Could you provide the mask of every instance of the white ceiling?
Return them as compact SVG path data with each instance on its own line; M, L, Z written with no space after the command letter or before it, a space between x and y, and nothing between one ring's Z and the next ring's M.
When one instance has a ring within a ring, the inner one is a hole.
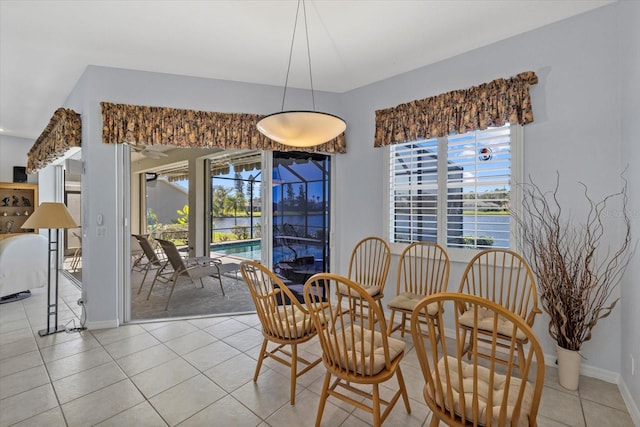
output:
M3 134L36 139L47 124L54 111L62 105L88 64L283 86L285 77L297 2L293 0L213 0L207 1L91 0L0 0L0 124ZM343 92L439 61L544 25L608 4L610 0L343 0L306 0L314 89L335 92ZM293 57L289 86L309 88L307 57L300 18Z

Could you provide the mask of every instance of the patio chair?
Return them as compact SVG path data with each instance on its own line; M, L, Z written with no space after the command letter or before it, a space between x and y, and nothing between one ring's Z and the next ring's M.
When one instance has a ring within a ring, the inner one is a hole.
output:
M202 287L204 288L204 284L201 278L210 277L218 279L222 294L225 295L222 280L220 268L221 262L213 258L203 257L188 259L184 259L173 242L161 239L156 239L162 248L172 269L172 272L170 277L171 287L170 293L165 308L167 310L171 300L177 281L182 277L188 277L193 284L193 279L199 279ZM155 279L149 290L147 297L148 300L154 285L156 283Z
M411 316L415 307L422 298L439 292L443 292L447 289L450 267L449 258L444 248L433 242L414 242L406 247L400 255L397 274L397 295L388 303L387 307L392 310L388 326L388 335L400 329L402 338L408 329L407 322ZM394 327L394 317L397 311L402 315L400 323ZM435 316L437 306L433 306L428 316Z
M357 243L352 252L349 265L348 278L352 281L356 283L379 305L381 310L384 311L382 304L383 293L390 265L391 257L391 252L389 246L383 239L376 237L366 237ZM337 291L343 295L347 295L348 288L339 284ZM366 301L361 298L356 301Z
M143 252L146 259L146 263L141 261L137 264L142 268L143 276L137 293L140 294L149 271L153 270L157 271L150 287L154 285L157 280L167 283L172 273L171 268L166 257L162 251L157 251L147 236L134 234L132 235L137 241Z
M74 272L78 270L82 256L82 235L74 231L74 232L71 233L78 239L79 245L75 250L70 264L70 269Z
M480 252L470 260L463 274L459 288L459 292L473 295L487 299L503 307L521 318L528 326L532 327L536 315L540 313L534 277L529 266L522 256L512 251L504 249L488 249ZM505 341L503 347L508 346L511 340L511 324L505 321L501 321L496 324L492 323L492 313L488 312L486 320L481 314L479 319L474 318L474 313L465 311L465 305L459 305L459 320L467 332L472 332L476 327L476 319L480 322L478 328L482 332L476 341L470 338L465 350L470 356L477 341L483 341L482 335L486 335L488 341L491 342L494 331L498 333L498 337ZM517 347L520 358L524 360L524 346L527 342L527 335L516 336ZM478 352L486 358L493 358L491 354ZM505 364L507 360L497 359Z
M269 357L286 366L290 367L290 400L291 406L295 404L296 379L320 363L320 358L311 362L298 355L298 344L306 342L316 336L316 329L306 308L298 301L294 295L275 274L257 262L247 260L240 264L241 273L250 291L257 313L262 325L262 333L264 337L253 380L257 381L263 361ZM278 344L274 349L267 351L268 342ZM298 363L302 363L306 366L298 372ZM285 346L291 346L291 352L284 349Z
M417 356L426 384L423 389L424 400L432 412L430 427L436 427L442 422L450 426L521 426L535 426L544 380L544 356L540 343L530 326L518 315L487 299L467 294L453 293L440 293L423 298L416 306L411 318L411 331ZM464 311L474 321L474 326L470 328L463 324L460 317L454 319L454 327L450 339L437 333L444 320L445 307L454 311ZM526 353L517 356L518 336L524 337L529 343ZM492 357L486 362L479 352L481 337L485 348ZM492 332L487 336L479 324L486 321L493 325ZM469 361L464 361L467 334L473 344L469 351ZM507 321L508 329L504 335L498 333L498 325ZM520 377L513 375L516 358L520 359ZM506 369L496 360L499 353L506 362ZM429 314L434 305L437 309L437 315ZM508 344L503 346L505 336Z
M144 261L145 257L145 253L135 236L131 234L130 241L131 265L131 270L136 271L143 272L145 268L145 264Z

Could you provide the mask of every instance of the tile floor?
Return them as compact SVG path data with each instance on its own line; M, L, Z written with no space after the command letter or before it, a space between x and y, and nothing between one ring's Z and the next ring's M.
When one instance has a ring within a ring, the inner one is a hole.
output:
M270 360L266 361L257 383L252 381L261 342L260 324L256 316L218 317L127 325L116 329L62 333L39 338L36 331L45 323L45 292L39 288L29 299L0 306L0 426L180 426L306 426L314 424L324 369L322 363L298 380L296 406L289 405L289 380L288 369ZM569 392L558 386L555 368L549 368L542 399L538 424L544 426L634 426L616 385L585 377L581 378L579 391ZM407 415L402 404L398 403L385 424L391 426L428 426L429 411L422 401L421 390L423 382L415 353L408 340L408 350L401 364L411 401L412 413ZM338 426L365 426L371 424L371 415L330 399L324 412L323 425ZM79 296L79 289L61 277L60 324L77 325L81 311L76 302ZM313 341L300 350L308 356L319 355L317 342Z

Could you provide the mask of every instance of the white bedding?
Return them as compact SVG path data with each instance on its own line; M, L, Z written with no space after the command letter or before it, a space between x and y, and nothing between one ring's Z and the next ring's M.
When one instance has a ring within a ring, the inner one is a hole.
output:
M5 296L32 289L47 286L48 241L44 236L37 234L25 234L0 240L0 298Z

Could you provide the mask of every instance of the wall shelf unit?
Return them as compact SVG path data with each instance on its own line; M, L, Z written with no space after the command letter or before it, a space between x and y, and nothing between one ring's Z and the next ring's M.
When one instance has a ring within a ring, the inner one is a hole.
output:
M20 235L27 233L37 233L39 230L23 230L21 227L29 216L33 213L38 204L38 188L37 184L18 183L12 183L0 182L0 240L13 236Z

